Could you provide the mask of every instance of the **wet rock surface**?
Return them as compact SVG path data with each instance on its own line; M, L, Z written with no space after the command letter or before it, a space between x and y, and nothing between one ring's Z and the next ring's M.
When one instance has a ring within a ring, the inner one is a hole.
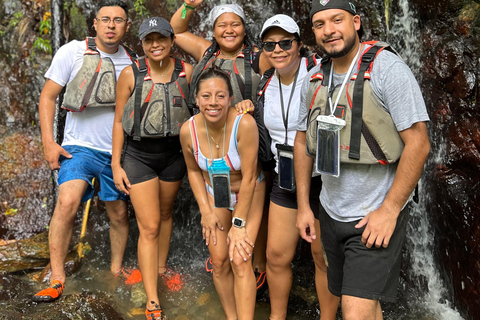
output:
M480 71L480 4L476 1L443 1L434 3L428 1L414 0L423 23L421 40L424 47L424 63L422 73L422 85L431 119L430 131L433 149L431 154L438 159L429 160L427 180L431 197L428 207L435 230L436 241L439 245L435 248L447 279L447 283L455 298L455 304L461 307L465 318L474 319L480 312L480 266L478 262L480 258L480 200L479 195L480 187L480 123Z

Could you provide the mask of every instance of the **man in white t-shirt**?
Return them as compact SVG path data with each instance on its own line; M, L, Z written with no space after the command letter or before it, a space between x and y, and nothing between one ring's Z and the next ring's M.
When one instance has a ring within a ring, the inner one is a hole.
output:
M310 14L317 44L331 59L312 69L305 80L302 89L298 124L294 147L294 158L298 205L297 224L302 238L310 242L316 238L313 216L308 203L308 198L313 160L306 153L312 146L312 127L317 138L315 126L320 119L320 127L331 129L334 123L346 125L339 132L340 147L335 144L317 151L317 168L323 167L320 214L321 239L326 255L328 286L333 295L341 297L343 319L383 319L380 301L395 301L400 268L402 248L404 242L408 217L405 207L420 177L430 149L426 123L429 119L420 89L408 66L395 54L387 50L383 44L373 43L360 43L361 22L352 0L314 0ZM397 152L392 161L385 161L382 157L366 161L364 151L379 143L382 155L393 148ZM348 153L358 147L351 137L362 138L372 134L372 129L381 132L373 139L361 140L359 160ZM370 67L365 74L364 82L360 71L357 79L362 79L361 83L350 79L357 72L358 60ZM309 119L309 109L313 112L320 110L320 118ZM342 154L338 171L336 158L326 156ZM363 115L355 116L361 105L358 101L363 101ZM361 133L353 135L356 123L360 123ZM358 85L363 86L360 96L354 92ZM380 120L369 126L367 122L376 117ZM334 140L322 139L320 145L325 145ZM347 133L353 132L350 139L341 140ZM400 141L400 147L392 148L394 141ZM371 52L378 49L378 55ZM324 163L318 159L328 159Z
M50 286L36 294L32 299L37 302L50 302L58 299L63 292L66 278L64 264L72 235L73 224L79 205L92 197L94 192L91 179L97 178L100 186L99 196L105 203L110 222L111 260L111 272L115 274L120 273L129 230L126 201L126 196L118 191L114 185L111 167L111 153L114 106L86 107L82 112L68 112L65 126L64 139L61 146L54 141L53 130L55 111L55 102L64 87L69 85L79 71L85 70L82 66L87 45L87 40L73 41L61 47L53 58L52 63L45 75L47 79L40 95L39 109L44 155L52 170L59 170L59 195L49 229L49 240L51 271ZM95 46L103 62L110 59L114 66L108 73L118 76L122 70L132 62L130 56L120 42L129 28L128 7L122 0L106 0L99 5L94 24L96 33ZM104 83L104 90L115 92L115 88L106 88ZM103 89L101 84L93 89ZM91 79L86 79L87 85Z

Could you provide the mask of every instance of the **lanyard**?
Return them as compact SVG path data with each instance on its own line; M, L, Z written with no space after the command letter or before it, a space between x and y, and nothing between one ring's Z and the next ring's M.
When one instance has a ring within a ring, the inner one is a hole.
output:
M336 104L332 104L332 100L331 97L333 93L333 89L331 92L331 90L334 68L333 69L334 65L333 60L332 63L331 69L330 71L328 88L329 96L329 98L328 96L330 108L331 114L330 114L332 117L337 106L342 92L349 78L353 68L356 63L360 53L361 45L362 44L360 44L356 55L352 61L350 66L345 76L341 86L340 91L337 96L335 103Z
M300 64L297 69L292 87L291 91L287 108L286 115L285 114L285 110L283 96L281 78L280 80L280 75L278 75L279 85L280 95L280 99L282 112L282 116L285 128L285 140L284 144L288 146L288 137L287 139L288 131L288 121L289 111L291 103L292 97L293 99L294 92L296 88L296 84L299 72L300 66Z

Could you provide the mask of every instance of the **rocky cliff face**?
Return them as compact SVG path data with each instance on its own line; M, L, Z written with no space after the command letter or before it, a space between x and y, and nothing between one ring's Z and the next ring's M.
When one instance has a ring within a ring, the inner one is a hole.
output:
M480 199L479 195L480 170L480 114L480 0L410 0L410 5L418 18L421 67L419 79L431 119L429 126L432 143L432 152L425 175L426 190L429 194L427 207L434 230L436 256L443 269L446 281L453 296L455 305L462 309L465 318L471 318L480 313L480 244ZM49 1L5 0L0 2L1 37L0 58L0 172L0 237L26 237L44 230L53 211L54 199L53 183L47 166L42 160L37 104L43 81L43 74L50 61L50 55L43 53L38 38L46 38L43 33L49 10ZM257 35L265 18L274 13L286 12L296 19L302 29L304 43L314 45L308 14L308 2L299 0L251 1L238 0L244 6L252 34ZM364 40L374 39L387 40L387 29L392 17L399 14L398 1L358 0L357 5L360 11L365 31ZM168 19L182 1L143 1L143 6L132 13L133 23L127 44L139 50L136 34L143 16L159 15ZM83 37L89 33L92 15L90 1L77 1L79 7L65 10L65 33L70 39ZM208 1L199 10L199 15L192 22L202 34L208 36L210 28L202 17L206 17L209 10L215 3Z
M476 1L446 1L434 2L419 0L411 0L412 4L416 9L422 22L421 41L423 49L422 86L431 119L430 131L433 144L432 155L437 158L427 168L427 183L431 194L428 209L435 227L436 249L440 262L456 299L455 304L462 307L470 317L480 314L480 266L479 262L480 252L480 200L479 195L480 173L480 99L480 3Z

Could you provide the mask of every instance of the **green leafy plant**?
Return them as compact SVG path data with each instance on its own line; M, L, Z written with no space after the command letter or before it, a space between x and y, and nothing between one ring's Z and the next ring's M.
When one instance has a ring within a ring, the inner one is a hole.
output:
M23 17L23 13L21 12L15 12L11 20L9 22L9 26L15 28Z
M136 13L139 18L145 18L149 16L149 13L146 7L145 6L145 0L135 0L134 5L134 9Z
M52 50L50 41L49 36L51 32L51 14L52 13L48 12L44 14L43 19L40 24L39 27L39 33L36 38L33 44L33 47L34 51L39 51L50 54L52 53Z

